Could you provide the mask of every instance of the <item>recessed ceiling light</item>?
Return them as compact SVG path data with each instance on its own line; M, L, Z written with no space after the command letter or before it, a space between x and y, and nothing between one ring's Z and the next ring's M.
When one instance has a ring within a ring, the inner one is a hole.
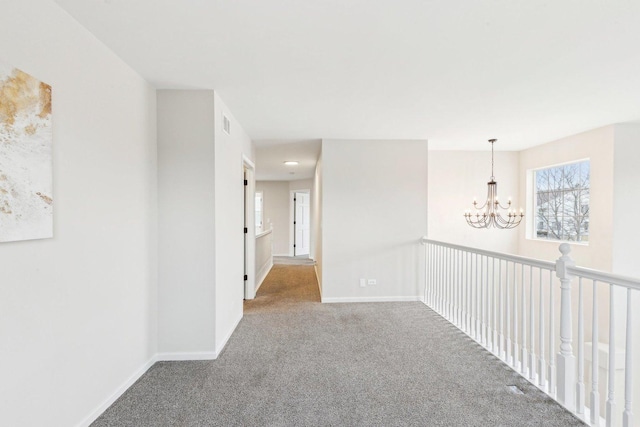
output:
M284 164L288 166L294 166L299 164L299 162L297 161L285 161Z

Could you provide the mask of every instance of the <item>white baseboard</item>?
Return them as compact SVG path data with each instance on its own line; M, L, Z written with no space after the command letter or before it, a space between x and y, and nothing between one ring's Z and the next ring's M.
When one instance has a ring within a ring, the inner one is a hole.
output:
M257 275L256 280L256 285L255 292L257 292L264 280L265 279L272 268L274 264L273 263L273 257L271 257L269 261L263 265Z
M293 256L293 255L289 253L286 253L282 254L272 254L272 256L277 257L275 256L282 257L288 257Z
M159 353L150 358L148 361L135 372L122 384L103 402L77 425L77 427L88 427L121 396L143 375L157 362L162 361L184 361L207 360L213 360L218 357L226 345L242 318L242 313L234 324L218 349L214 352L187 352Z
M224 338L220 345L216 348L216 358L220 355L229 340L239 324L243 317L243 313L241 311L239 318L234 322L233 327L232 327Z
M184 361L207 360L212 360L216 359L218 354L215 352L172 352L168 353L159 353L157 356L157 361Z
M409 302L422 301L422 298L418 296L392 296L388 297L350 297L328 298L323 297L321 301L324 303L344 303L367 302Z
M77 427L87 427L92 423L122 395L143 375L147 372L150 367L158 360L156 355L152 357L135 372L122 384L103 402L93 411L79 423L78 422Z

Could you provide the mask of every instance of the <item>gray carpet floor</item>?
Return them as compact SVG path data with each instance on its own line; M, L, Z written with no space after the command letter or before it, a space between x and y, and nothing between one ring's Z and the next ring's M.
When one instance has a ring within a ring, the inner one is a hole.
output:
M320 304L313 266L275 265L254 299L245 303L245 315L221 356L216 361L158 362L92 425L96 426L577 426L581 422L422 303L386 303ZM516 385L523 394L510 392L510 385Z

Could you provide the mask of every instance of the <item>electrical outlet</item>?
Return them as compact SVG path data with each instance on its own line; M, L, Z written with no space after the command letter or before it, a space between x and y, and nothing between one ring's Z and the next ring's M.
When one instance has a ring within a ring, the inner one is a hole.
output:
M362 278L360 280L360 287L366 287L366 279Z
M367 284L370 285L375 285L377 284L377 280L375 279L368 279L368 280Z

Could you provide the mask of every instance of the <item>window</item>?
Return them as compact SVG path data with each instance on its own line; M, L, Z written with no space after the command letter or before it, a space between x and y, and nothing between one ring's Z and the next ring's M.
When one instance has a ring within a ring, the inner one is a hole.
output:
M535 229L534 236L539 239L584 242L589 242L590 164L589 160L536 170L534 172Z
M263 192L258 190L255 194L255 230L256 234L257 234L263 231Z

